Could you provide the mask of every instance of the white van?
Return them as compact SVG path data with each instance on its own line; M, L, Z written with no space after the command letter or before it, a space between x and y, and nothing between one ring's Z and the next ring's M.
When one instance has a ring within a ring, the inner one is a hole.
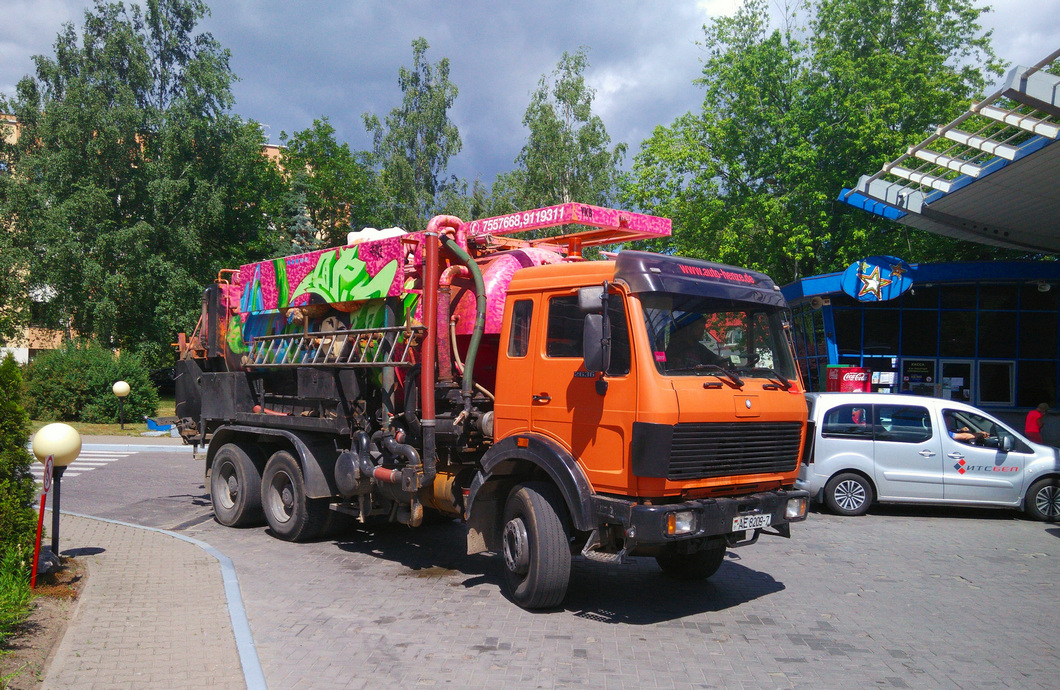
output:
M807 449L796 486L839 515L863 515L874 502L913 503L1022 508L1029 517L1047 522L1060 520L1060 450L1033 442L983 411L960 402L919 396L865 393L807 393L809 412Z

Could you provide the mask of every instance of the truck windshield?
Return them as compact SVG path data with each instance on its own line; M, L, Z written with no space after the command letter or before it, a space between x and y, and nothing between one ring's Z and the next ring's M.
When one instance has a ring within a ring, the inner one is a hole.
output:
M743 378L768 378L787 388L789 381L796 378L795 368L786 339L783 322L786 311L772 305L752 304L733 300L668 293L640 294L650 347L659 372L671 376L711 376L738 381Z

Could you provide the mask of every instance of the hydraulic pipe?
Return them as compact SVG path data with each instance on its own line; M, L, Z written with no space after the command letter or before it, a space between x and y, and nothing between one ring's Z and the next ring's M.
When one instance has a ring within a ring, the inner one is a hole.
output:
M438 371L438 380L444 382L452 381L452 373L454 353L451 348L448 336L448 323L452 292L452 281L458 275L468 273L464 266L450 266L441 273L438 295L438 321L436 335Z
M462 381L462 392L465 402L465 408L470 412L470 402L473 395L473 371L478 349L484 332L486 316L487 301L482 273L477 264L457 243L450 238L446 238L445 243L446 248L464 264L471 275L475 286L476 302L476 317L472 335L464 363L464 369Z

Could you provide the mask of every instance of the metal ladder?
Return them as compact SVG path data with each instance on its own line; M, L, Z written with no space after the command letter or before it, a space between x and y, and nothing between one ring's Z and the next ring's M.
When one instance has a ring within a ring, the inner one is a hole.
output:
M246 365L257 368L313 367L364 368L413 366L412 348L427 330L424 326L412 327L390 327L367 329L324 331L258 336L252 338Z

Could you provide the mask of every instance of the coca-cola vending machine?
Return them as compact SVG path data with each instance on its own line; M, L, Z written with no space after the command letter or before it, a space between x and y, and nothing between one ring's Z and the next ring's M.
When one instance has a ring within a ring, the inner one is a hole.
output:
M829 365L827 369L826 392L871 392L871 383L872 373L869 368L839 366Z

